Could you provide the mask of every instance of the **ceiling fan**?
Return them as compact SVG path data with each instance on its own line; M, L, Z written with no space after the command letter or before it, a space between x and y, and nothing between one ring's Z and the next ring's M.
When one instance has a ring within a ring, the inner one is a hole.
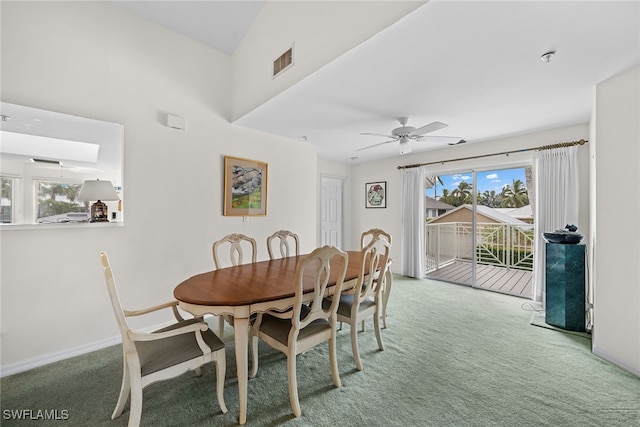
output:
M391 131L391 135L372 133L361 133L361 135L366 135L381 136L392 139L355 150L358 151L363 150L390 143L399 142L400 148L400 154L405 154L411 152L411 148L410 141L430 140L436 142L448 142L449 145L454 145L466 142L465 140L459 137L441 136L436 136L426 137L425 135L445 128L449 125L436 121L418 128L411 126L407 126L408 121L408 117L401 117L397 119L401 125Z

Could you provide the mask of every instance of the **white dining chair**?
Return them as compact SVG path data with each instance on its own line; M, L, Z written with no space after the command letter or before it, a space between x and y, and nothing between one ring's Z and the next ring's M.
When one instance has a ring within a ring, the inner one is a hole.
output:
M117 404L111 418L120 417L130 394L131 398L128 426L133 427L139 425L142 414L143 389L150 384L175 377L193 369L199 377L201 365L214 361L216 368L216 390L219 407L223 413L227 412L223 394L226 368L225 345L209 328L208 324L200 319L184 319L178 312L177 301L173 301L145 309L133 311L123 309L117 290L113 273L106 252L101 252L100 257L111 302L121 334L123 351L123 375L121 388ZM172 309L176 319L175 323L151 333L132 330L128 325L127 318L155 312L164 309Z
M356 285L347 293L341 294L337 314L337 321L349 324L353 356L358 370L364 370L360 355L358 340L357 324L364 322L368 317L373 317L374 328L379 350L384 350L380 325L380 321L383 304L382 290L388 264L390 244L384 236L380 235L376 239L372 240L361 250L362 256L362 262ZM326 300L325 305L334 302Z
M287 365L290 401L293 414L298 418L301 414L297 385L296 356L328 340L330 367L335 387L342 387L337 364L336 331L337 324L336 313L348 263L348 254L334 247L325 246L315 250L309 255L300 260L296 266L295 275L296 289L293 307L285 312L276 312L270 311L263 314L259 314L251 329L252 349L252 366L250 377L255 377L258 370L258 343L259 339L287 356ZM331 292L336 296L332 304L326 305L322 303ZM335 278L335 287L328 286L331 278Z
M365 247L369 243L374 240L378 239L380 236L385 237L387 241L391 244L392 242L392 236L388 233L381 229L377 228L373 228L368 230L361 233L361 237L360 246L361 249Z
M214 263L216 270L223 268L223 264L220 260L220 256L219 252L224 246L228 246L229 254L229 261L232 266L243 264L245 251L243 249L243 245L247 249L252 263L255 263L257 258L257 245L255 239L240 233L233 233L225 236L219 240L215 241L212 245L212 254ZM226 322L233 326L233 317L229 315L220 315L218 318L218 336L222 339L224 332L224 324Z
M389 257L388 264L388 268L386 269L386 273L383 278L382 289L382 310L381 315L383 323L383 328L387 329L387 307L393 284L393 276L391 269L392 259ZM361 233L361 249L365 247L367 243L371 242L381 236L385 237L391 245L392 241L392 238L390 234L379 228L374 228ZM363 321L362 330L365 331L365 325Z
M220 260L219 252L222 246L228 244L229 250L229 263L234 266L243 264L244 254L247 247L249 248L248 254L249 252L251 258L251 262L255 263L257 258L257 245L255 239L252 238L240 233L233 233L225 236L219 240L215 241L212 245L212 252L214 264L216 269L224 268L223 264Z
M299 256L299 239L297 234L287 230L279 230L267 238L267 247L269 256L273 261L276 257L272 247L274 243L277 243L279 249L280 257L287 257L295 255L295 256ZM291 252L290 241L294 250Z

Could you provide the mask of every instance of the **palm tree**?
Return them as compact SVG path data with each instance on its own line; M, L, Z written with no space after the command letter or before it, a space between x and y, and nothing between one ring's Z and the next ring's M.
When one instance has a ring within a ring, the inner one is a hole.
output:
M498 194L496 194L495 190L486 190L482 193L481 198L481 204L490 207L494 208L500 206L500 198Z
M76 202L78 195L80 186L71 184L61 183L41 183L39 191L39 195L38 218L66 213L77 210L80 206ZM58 195L62 197L62 200L57 200Z
M12 184L11 180L3 177L2 179L1 177L1 195L0 197L3 199L11 200L12 194Z
M521 180L517 179L518 180L513 180L513 184L504 186L500 195L502 201L500 205L502 207L507 207L518 208L529 204L528 196L526 187Z
M12 180L7 178L1 177L1 193L0 197L3 202L0 208L0 222L4 223L8 223L12 222Z
M455 200L451 193L446 188L442 190L442 194L438 201L454 206Z
M458 185L458 187L454 190L452 194L456 200L456 204L453 206L459 206L466 203L471 203L471 199L472 185L465 181L461 181Z
M80 188L80 185L66 185L65 189L64 194L71 204L74 204L78 196Z
M66 190L64 184L46 184L42 183L40 187L39 197L42 201L47 198L47 195L50 200L54 201L56 200L56 196L60 195L60 196L64 195Z

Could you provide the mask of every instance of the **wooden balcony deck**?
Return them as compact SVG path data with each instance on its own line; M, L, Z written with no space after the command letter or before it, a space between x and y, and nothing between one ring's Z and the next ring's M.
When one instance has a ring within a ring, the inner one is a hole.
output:
M532 271L513 269L498 266L479 264L477 268L476 279L478 288L504 293L520 297L532 299L533 291ZM426 274L426 278L470 285L472 276L472 263L459 260Z

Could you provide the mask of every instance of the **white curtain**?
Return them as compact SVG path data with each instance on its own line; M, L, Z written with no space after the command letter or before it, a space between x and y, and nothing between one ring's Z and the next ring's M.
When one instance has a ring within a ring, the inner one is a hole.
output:
M544 302L545 290L545 241L543 237L543 232L552 232L558 229L563 229L568 224L577 224L579 207L578 200L579 191L577 154L578 146L537 151L534 156L535 205L534 222L536 233L534 241L534 270L533 274L534 286L534 300L538 302Z
M402 169L402 203L401 256L401 274L412 277L421 278L425 276L425 173L422 167Z

